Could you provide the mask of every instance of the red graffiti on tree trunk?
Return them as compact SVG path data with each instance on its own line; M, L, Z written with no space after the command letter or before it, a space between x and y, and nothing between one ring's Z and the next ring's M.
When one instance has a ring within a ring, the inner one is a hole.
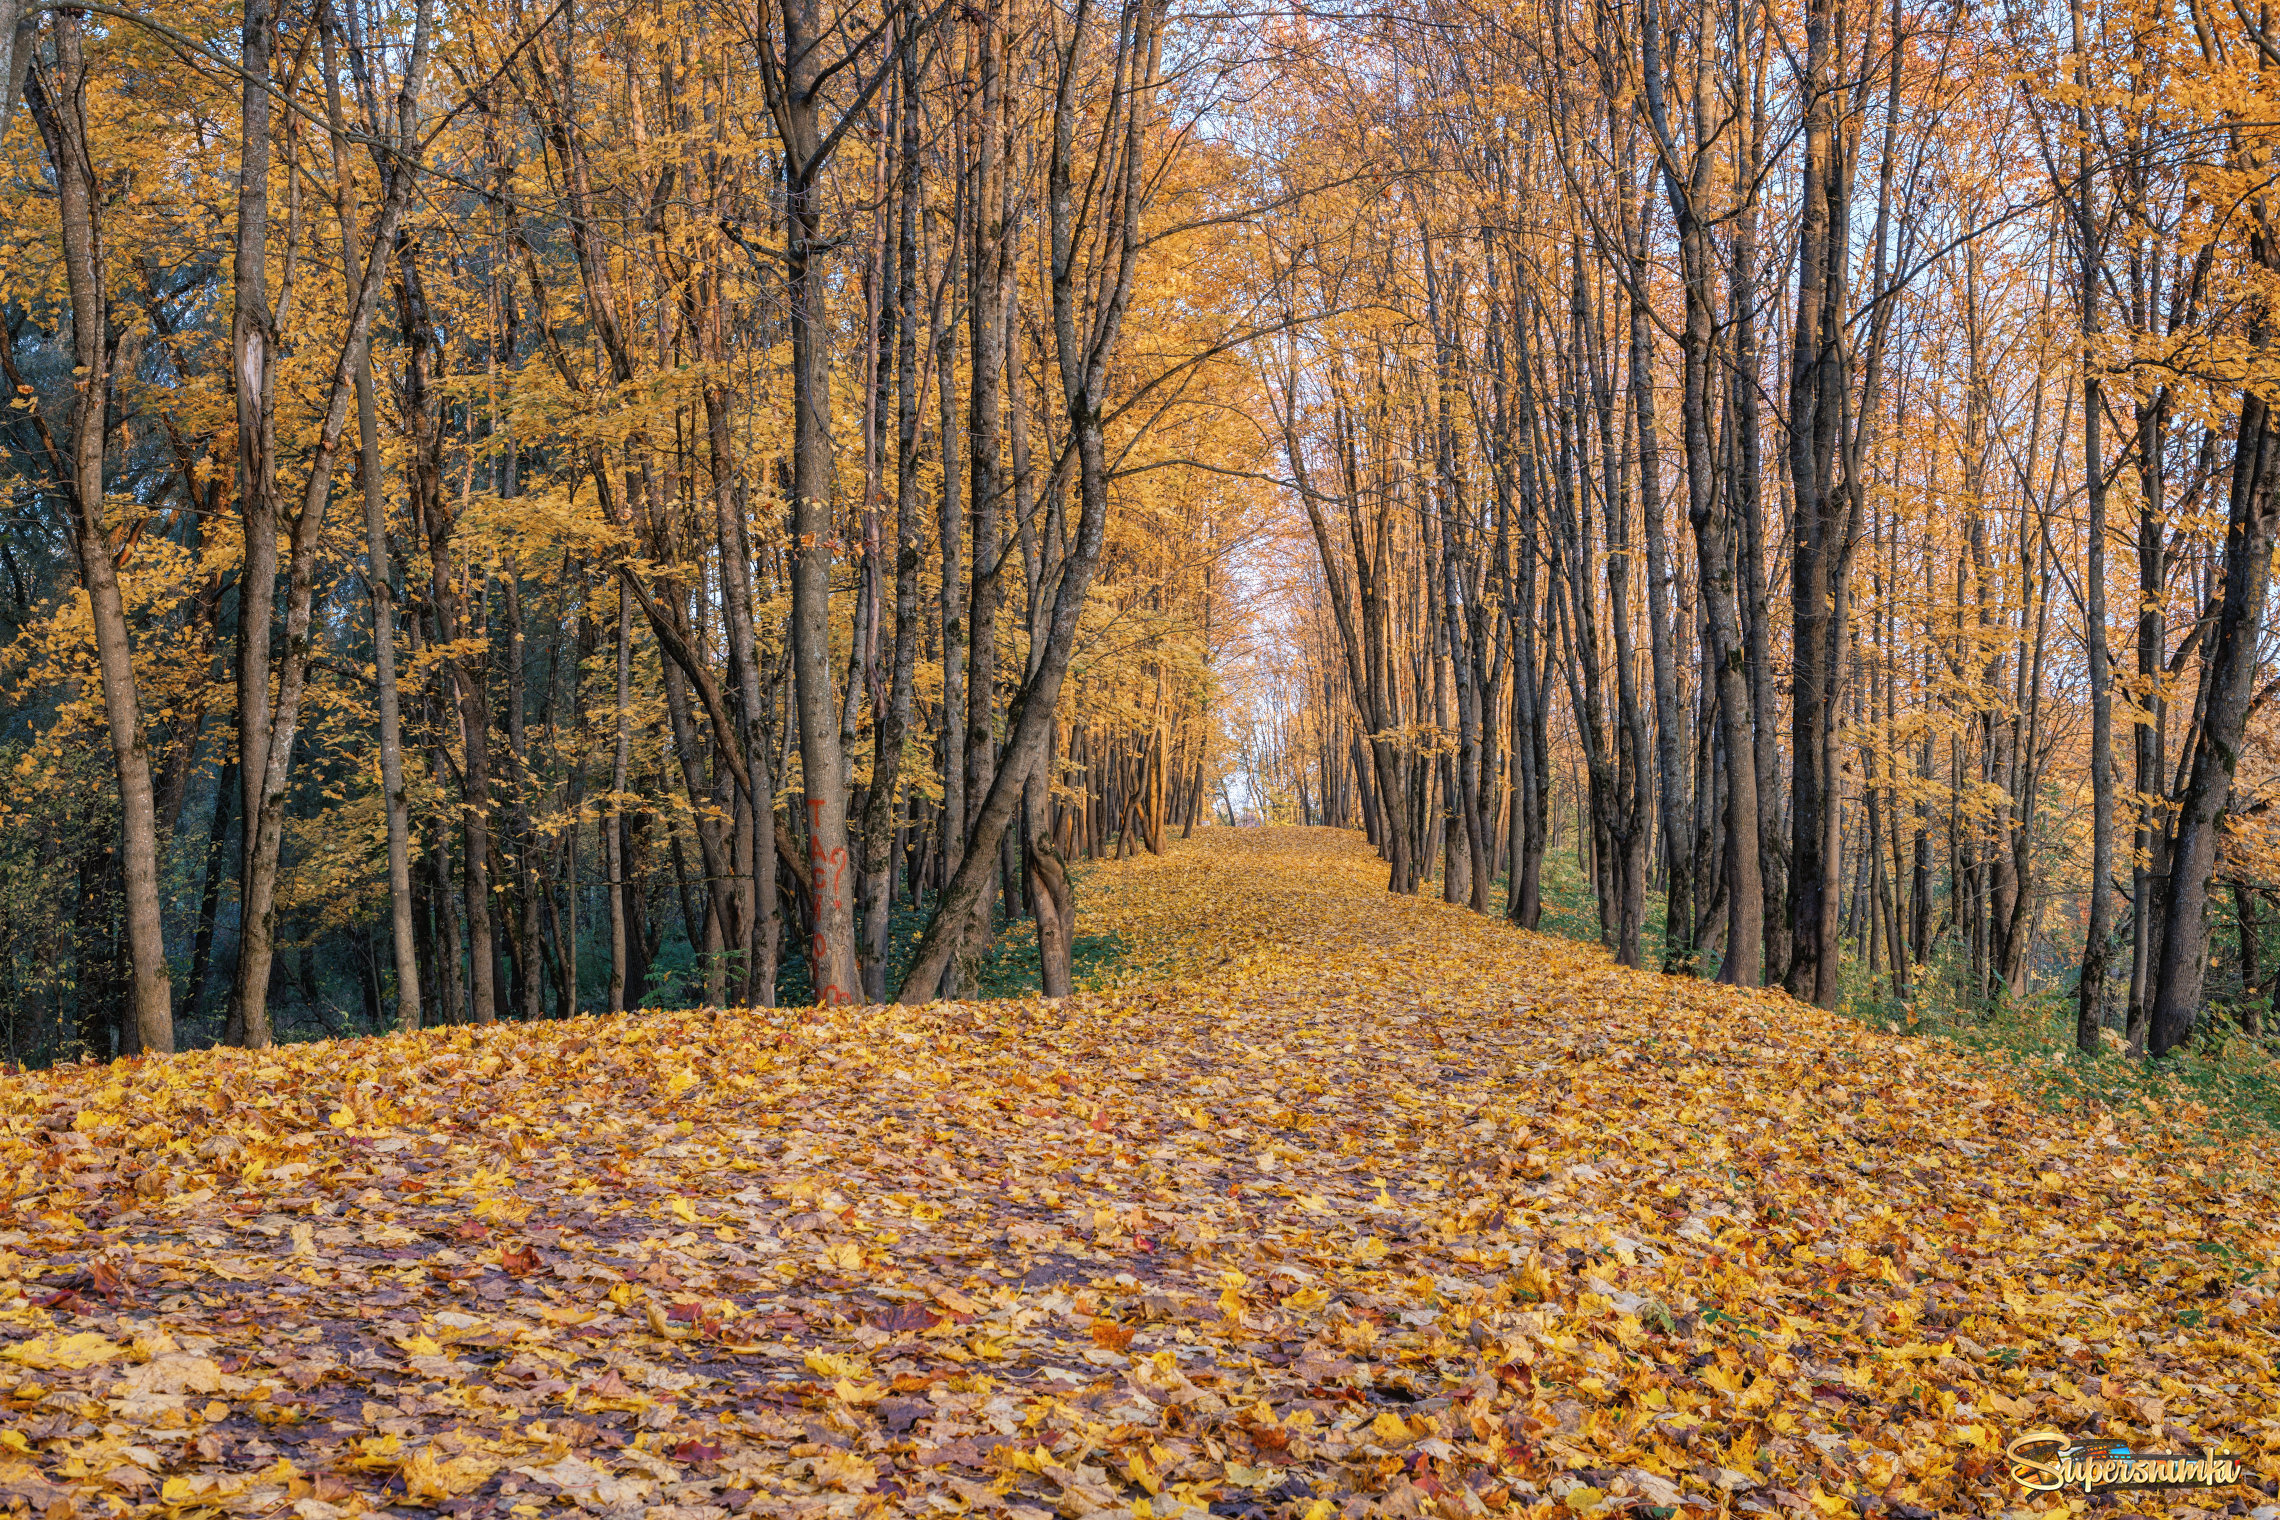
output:
M852 990L838 984L825 926L834 921L844 906L842 891L849 856L845 845L826 851L821 847L821 824L825 799L809 796L811 888L815 906L815 928L809 957L820 1004L851 1004L857 1001Z

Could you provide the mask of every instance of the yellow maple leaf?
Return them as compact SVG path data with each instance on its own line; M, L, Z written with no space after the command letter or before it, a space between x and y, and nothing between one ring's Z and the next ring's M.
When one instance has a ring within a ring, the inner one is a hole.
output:
M867 1492L877 1482L877 1472L872 1462L852 1452L834 1450L824 1456L814 1459L812 1469L815 1477L827 1486L849 1493Z
M83 1332L66 1337L42 1336L18 1343L0 1352L0 1359L11 1360L39 1370L78 1370L125 1355L127 1349L94 1332Z
M379 1436L359 1438L351 1443L349 1464L360 1470L389 1470L400 1466L405 1459L400 1438L395 1432Z
M477 1457L464 1455L441 1460L432 1446L422 1450L403 1463L401 1470L407 1496L416 1501L432 1503L457 1497L481 1487L499 1465Z
M819 1377L837 1380L861 1376L866 1369L857 1359L812 1348L804 1354L804 1366Z

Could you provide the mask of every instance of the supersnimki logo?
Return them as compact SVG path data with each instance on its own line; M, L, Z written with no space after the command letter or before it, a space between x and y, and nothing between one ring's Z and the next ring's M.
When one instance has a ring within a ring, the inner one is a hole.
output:
M2054 1430L2024 1434L2011 1441L2005 1450L2013 1480L2031 1491L2077 1490L2086 1494L2124 1489L2225 1487L2241 1482L2245 1466L2239 1458L2205 1450L2199 1454L2136 1452L2119 1442L2079 1442Z

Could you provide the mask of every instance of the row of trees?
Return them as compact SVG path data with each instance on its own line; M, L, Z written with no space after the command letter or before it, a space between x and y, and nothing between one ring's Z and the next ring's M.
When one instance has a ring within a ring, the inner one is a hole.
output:
M644 1000L920 999L960 988L998 913L1035 913L1046 992L1066 991L1074 920L1064 858L1130 841L1158 850L1224 760L1206 711L1233 613L1222 565L1262 510L1255 435L1232 426L1248 318L1235 303L1190 300L1252 208L1253 185L1195 125L1219 107L1231 73L1224 40L1153 0L1020 0L728 9L664 0L604 8L379 0L252 0L150 12L47 10L21 33L30 125L11 133L0 364L17 397L1 431L13 500L5 528L5 989L16 1059L636 1006Z
M1363 819L1404 893L1438 870L1446 897L1536 924L1554 795L1574 795L1602 935L1623 962L1716 975L1830 1005L1844 995L2006 997L2078 971L2076 1039L2091 1049L2106 1029L2159 1054L2188 1039L2205 996L2213 889L2236 883L2239 995L2255 994L2258 898L2276 884L2263 827L2271 696L2267 595L2274 523L2275 235L2269 193L2272 40L2239 10L2121 0L2059 12L1848 0L1417 4L1314 26L1312 66L1271 136L1278 171L1301 179L1326 160L1369 165L1372 191L1277 220L1257 281L1280 310L1340 313L1278 339L1259 358L1307 545L1291 557L1293 663L1264 764L1301 816Z

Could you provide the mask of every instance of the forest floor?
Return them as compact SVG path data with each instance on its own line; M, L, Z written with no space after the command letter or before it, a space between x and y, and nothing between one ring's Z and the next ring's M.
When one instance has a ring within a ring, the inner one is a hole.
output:
M1079 912L1123 952L1075 999L580 1019L62 1069L0 1081L8 1188L0 1250L0 1503L37 1515L633 1515L1352 1516L2066 1513L2085 1504L2014 1485L2002 1448L2034 1428L2248 1458L2252 1487L2121 1499L2165 1514L2279 1513L2277 1198L2270 1156L2211 1136L2191 1107L2051 1094L2014 1067L1789 1002L1614 968L1600 950L1382 892L1382 869L1354 835L1226 829L1087 877Z

